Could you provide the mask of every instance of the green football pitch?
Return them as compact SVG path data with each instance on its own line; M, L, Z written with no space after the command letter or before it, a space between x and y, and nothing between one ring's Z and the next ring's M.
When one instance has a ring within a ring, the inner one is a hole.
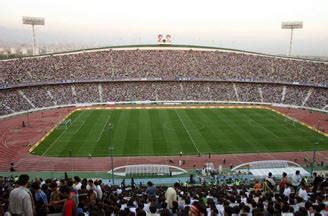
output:
M302 151L312 150L314 143L318 143L317 150L328 150L328 138L306 127L272 111L265 109L209 108L207 109L127 109L105 110L83 110L72 113L64 122L70 122L65 125L61 124L33 150L32 154L47 156L90 156L106 156L110 155L109 147L114 147L113 156L144 156L177 155L181 152L185 155L236 153Z

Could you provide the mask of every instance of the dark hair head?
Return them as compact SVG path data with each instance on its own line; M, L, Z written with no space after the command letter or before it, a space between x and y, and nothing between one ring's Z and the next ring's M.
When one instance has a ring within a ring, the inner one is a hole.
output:
M180 183L176 182L174 185L175 188L179 188L180 187Z
M142 209L138 209L136 213L137 216L146 216L146 212Z
M71 187L73 187L74 183L72 179L68 179L67 181L67 185Z
M27 174L23 174L19 176L18 180L18 184L22 186L27 184L29 180L29 176Z
M74 176L74 181L76 182L80 182L81 180L79 176Z
M154 212L155 214L157 210L155 205L150 205L149 207L149 211L154 214Z
M31 184L31 188L35 190L39 190L40 188L40 182L38 181L36 181Z
M62 193L67 193L67 194L71 192L71 190L69 186L65 185L64 185L60 187L59 191Z
M153 186L153 183L150 181L148 181L147 184L149 186Z
M56 182L52 182L49 187L52 189L57 188L57 183Z
M298 170L296 170L296 175L299 175L300 173L300 171Z

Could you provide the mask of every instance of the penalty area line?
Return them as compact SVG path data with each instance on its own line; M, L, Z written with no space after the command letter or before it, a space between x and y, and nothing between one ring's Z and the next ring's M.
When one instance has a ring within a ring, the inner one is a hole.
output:
M189 132L180 116L177 111L178 110L175 110L176 114L178 117L180 121L188 135L193 144L196 149L198 153L199 155L200 153L200 152L193 139Z
M42 156L46 156L46 153L53 147L55 143L57 143L58 140L66 133L69 128L73 125L74 121L72 121L72 123L58 136L53 142L42 154ZM85 110L83 110L75 120L79 118L80 118L80 117L84 111Z

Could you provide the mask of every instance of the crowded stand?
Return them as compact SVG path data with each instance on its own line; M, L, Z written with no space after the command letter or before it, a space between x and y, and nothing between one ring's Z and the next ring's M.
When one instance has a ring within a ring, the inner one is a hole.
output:
M17 59L4 61L0 61L1 80L0 85L35 83L48 81L59 82L67 81L117 79L124 78L174 78L179 77L221 79L224 80L246 80L276 82L285 82L318 85L327 85L328 69L328 64L320 62L315 62L306 60L292 59L271 56L259 55L237 52L227 52L219 50L210 50L206 51L202 50L151 50L144 49L118 50L110 49L112 50L80 52L31 58Z
M41 108L64 105L116 102L147 101L204 101L227 102L245 102L282 104L309 107L323 110L328 108L328 88L328 63L253 54L242 52L235 52L220 50L175 49L167 50L159 49L118 49L96 50L0 61L0 115Z
M95 103L100 102L102 101L99 92L99 85L91 84L82 84L78 85L74 85L74 87L73 91L77 92L76 93L76 97L77 103Z
M246 102L262 102L260 88L258 85L249 84L245 83L247 84L242 83L244 84L237 84L236 86L238 94L239 101Z
M265 85L261 85L260 87L262 91L263 101L269 103L278 103L276 104L282 103L282 99L283 91L284 86L282 85L275 85L267 84ZM323 106L313 106L319 108L325 107Z
M314 172L311 178L302 177L298 171L290 177L285 173L278 177L268 173L267 177L244 183L236 179L228 184L220 183L216 180L199 182L198 181L178 182L171 186L155 185L152 181L136 184L134 180L129 181L122 180L120 185L113 185L100 179L82 179L77 176L69 178L66 173L64 179L44 179L40 178L30 179L28 175L23 174L18 177L0 177L0 200L1 204L0 215L57 215L82 215L99 216L105 215L140 216L168 216L193 215L197 216L206 215L210 216L219 215L243 215L247 216L256 215L313 215L324 216L328 214L328 179Z
M328 91L326 89L316 88L315 88L310 98L307 100L305 105L309 107L323 107L327 105Z
M23 90L25 96L30 100L33 105L39 108L48 107L54 106L55 105L51 97L49 96L47 91L41 86L42 87L36 86L38 87L33 87L25 88L24 91ZM35 92L40 92L37 94L35 94Z
M0 95L1 104L0 115L33 109L61 105L87 104L94 103L121 102L142 101L207 101L230 102L258 102L283 104L310 107L319 109L323 109L327 108L328 102L328 89L324 88L293 85L246 83L217 82L203 81L136 81L115 81L109 82L83 83L52 85L35 86L1 90Z
M291 86L286 90L285 97L283 102L287 104L296 105L302 105L303 102L306 97L309 90L310 89Z

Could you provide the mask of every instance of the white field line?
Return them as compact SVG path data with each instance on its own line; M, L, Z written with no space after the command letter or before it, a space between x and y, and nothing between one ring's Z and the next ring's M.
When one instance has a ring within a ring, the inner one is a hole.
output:
M242 113L242 115L248 118L249 120L248 124L250 125L254 125L255 124L250 124L250 120L251 121L263 128L263 129L273 135L274 137L279 138L279 136L278 136L271 131L266 128L261 124L256 121L252 118L248 116L247 115Z
M67 129L63 131L53 142L43 153L42 156L45 156L46 154L53 146L57 141L57 139L58 141L60 137L61 139L62 135L68 130L69 127L70 129L71 125L73 125L74 122L72 120L72 124L71 124L66 128ZM82 111L79 115L75 120L76 121L79 117L80 119L80 117L84 111Z
M68 132L65 133L69 134L75 134L80 130L83 125L84 125L85 121L77 121L80 123L78 128L74 130L73 129ZM75 120L73 123L72 121L72 124L77 123Z
M274 115L274 113L270 113L271 116L279 120L277 121L279 122L275 121L276 122L281 125L289 131L290 131L290 129L284 125L284 124L279 121L282 120L286 123L292 126L298 130L306 133L313 137L314 135L309 131L305 129L307 128L300 127L296 127L298 126L293 124L296 123L300 125L301 126L302 126L297 119L295 119L291 117L287 117L279 115L279 116ZM291 121L288 121L289 120Z
M179 119L188 135L193 144L196 149L199 154L200 152L193 139L185 125L177 111L175 110L176 113Z
M101 138L105 128L106 128L106 125L108 125L108 121L110 120L112 112L111 112L106 121L101 131L100 135L98 135L98 137L96 141L98 143ZM109 138L112 139L112 137Z

